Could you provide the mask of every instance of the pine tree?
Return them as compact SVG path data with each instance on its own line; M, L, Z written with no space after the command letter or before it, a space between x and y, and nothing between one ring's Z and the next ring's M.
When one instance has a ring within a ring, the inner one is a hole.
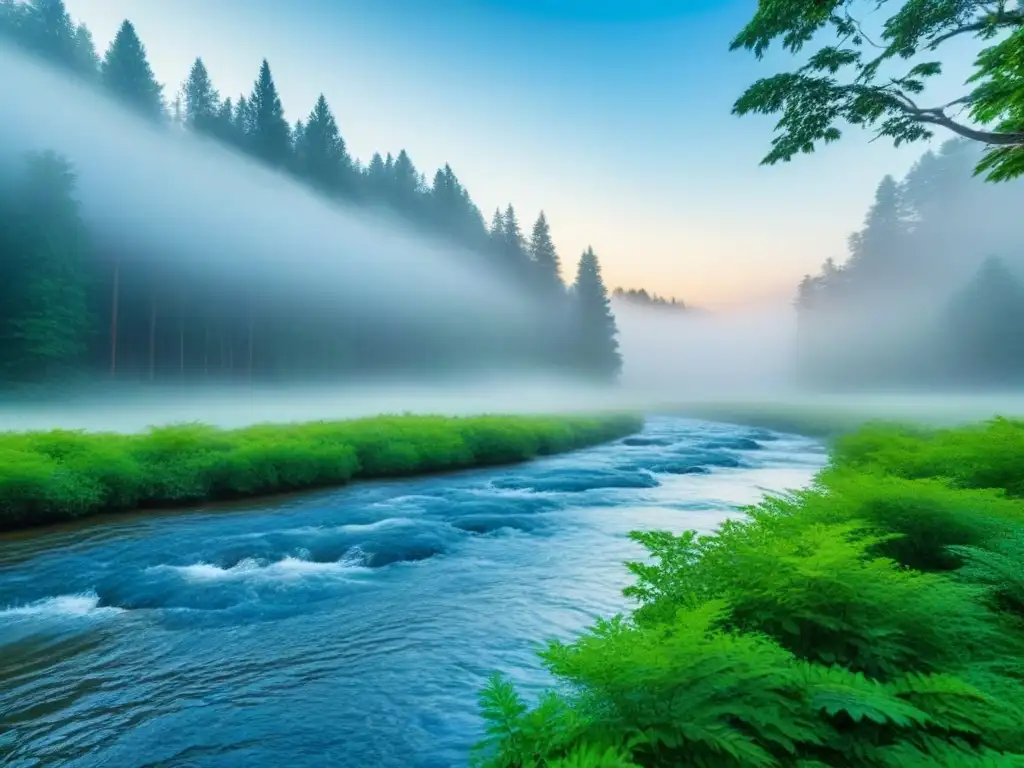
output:
M63 0L32 0L22 9L20 38L29 50L54 64L73 71L78 71L79 60L76 42L76 31Z
M101 73L103 85L118 99L140 114L152 120L162 120L165 115L162 93L163 87L157 83L147 58L145 48L138 37L135 27L126 19L122 24L103 60Z
M297 119L292 127L290 131L291 141L291 161L290 168L296 175L301 176L305 157L303 145L306 128L305 122L301 119Z
M505 219L500 209L496 207L488 232L489 242L494 252L500 256L503 254L506 246L506 239L504 230L505 224Z
M350 176L352 171L350 158L334 117L324 95L321 94L309 115L297 146L300 173L319 190L330 195L336 195L348 189Z
M187 127L197 132L211 135L216 134L216 128L221 108L220 97L213 85L202 58L197 58L193 64L188 78L183 88L184 104L184 122Z
M503 215L504 251L506 257L510 263L519 264L523 262L526 248L525 241L514 207L509 203Z
M370 197L380 200L385 195L388 188L388 169L383 158L379 152L375 152L372 156L365 173L366 187Z
M414 164L406 151L402 149L394 160L391 172L392 184L392 199L398 210L408 215L417 213L417 205L421 187L420 176Z
M579 260L576 278L572 287L574 342L573 356L583 373L605 380L614 379L620 371L622 362L616 338L618 332L616 322L610 307L609 297L601 275L600 265L592 248L588 247Z
M241 94L237 99L235 103L232 119L232 131L235 141L240 148L247 149L250 147L250 142L254 128L253 123L252 111L248 99Z
M87 294L85 262L87 255L86 233L74 194L75 176L68 162L50 152L29 156L17 193L16 204L6 238L11 251L17 289L12 294L5 325L0 331L4 338L5 360L10 376L20 379L42 380L64 370L78 362L86 350L87 335L93 326Z
M268 61L264 59L248 102L251 124L248 140L249 149L258 158L275 167L285 167L289 161L291 146L291 133L289 124L285 119L282 105L271 72Z
M94 80L99 77L101 63L95 45L91 31L84 23L79 23L75 29L74 40L75 62L75 70L88 80Z
M875 200L866 217L863 229L849 238L850 256L846 266L847 276L851 283L851 288L859 293L869 293L906 275L901 262L906 260L908 231L908 224L899 186L891 175L886 175L879 184L876 191Z
M212 128L212 134L226 143L239 144L235 133L234 118L234 107L231 97L224 99L219 105L215 116Z
M541 290L549 293L560 295L564 292L564 286L560 274L560 261L551 236L549 224L543 211L541 211L533 227L529 247L529 253L539 272L538 276Z

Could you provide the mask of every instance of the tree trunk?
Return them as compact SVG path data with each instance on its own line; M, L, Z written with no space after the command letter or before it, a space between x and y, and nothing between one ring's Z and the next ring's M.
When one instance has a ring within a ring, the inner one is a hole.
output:
M151 299L151 306L149 330L149 380L153 381L155 377L155 340L157 317L157 303L155 297Z
M115 262L113 276L110 336L110 373L112 378L116 376L117 358L118 320L119 298L119 264Z

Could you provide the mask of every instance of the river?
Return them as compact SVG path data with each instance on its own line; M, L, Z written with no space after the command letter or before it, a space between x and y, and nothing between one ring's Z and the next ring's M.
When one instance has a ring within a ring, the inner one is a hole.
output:
M370 483L290 498L178 513L132 515L0 539L0 763L6 766L342 766L360 768L463 766L481 732L477 693L493 670L508 672L529 692L549 682L534 653L539 640L570 637L595 619L629 607L620 590L631 581L622 563L643 554L625 535L634 528L708 531L765 492L804 486L826 458L822 446L809 439L748 428L656 416L639 437L514 467L383 483Z

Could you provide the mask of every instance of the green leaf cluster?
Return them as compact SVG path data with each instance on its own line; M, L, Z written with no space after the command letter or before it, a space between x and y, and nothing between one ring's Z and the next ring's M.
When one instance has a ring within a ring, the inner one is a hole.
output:
M975 170L995 182L1024 174L1024 9L1007 0L904 0L874 33L865 31L864 19L857 17L862 4L847 0L760 0L755 15L731 42L731 50L744 48L762 59L775 41L793 55L802 55L806 45L823 42L797 69L755 81L734 104L734 115L755 113L779 115L772 147L761 163L774 164L840 139L843 124L872 129L877 137L890 138L896 146L931 137L936 126L991 147ZM938 107L918 103L929 79L942 74L942 62L933 56L946 41L967 35L977 39L981 47L964 95ZM893 7L893 0L877 0L874 11ZM969 110L965 118L950 110L955 107Z
M830 463L808 490L768 498L709 536L652 531L632 533L651 558L627 565L637 579L625 592L637 605L631 613L599 621L572 643L550 642L541 657L558 684L531 706L504 677L494 677L481 696L488 731L475 756L478 765L493 768L564 766L850 766L1024 766L1024 526L1019 469L1024 460L1024 423L999 420L960 429L929 430L874 423L838 440Z

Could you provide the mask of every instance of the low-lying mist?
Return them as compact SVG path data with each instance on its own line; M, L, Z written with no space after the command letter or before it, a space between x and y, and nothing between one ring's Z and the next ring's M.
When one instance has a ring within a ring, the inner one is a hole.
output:
M327 202L289 178L262 167L227 148L187 132L156 128L86 85L0 43L0 99L6 105L0 127L0 173L6 174L23 152L53 150L70 159L76 171L83 216L102 247L116 252L117 260L147 259L172 263L177 270L196 270L210 279L226 281L244 277L248 288L304 302L342 303L368 321L384 316L452 328L468 320L507 329L527 322L529 310L521 297L486 270L474 267L474 256L418 235L409 226L385 216Z
M673 394L676 399L702 399L710 397L744 398L749 396L776 397L792 392L795 386L795 349L796 315L791 305L784 303L764 304L718 312L680 311L640 306L627 301L613 301L624 365L621 381L624 388L634 392Z

